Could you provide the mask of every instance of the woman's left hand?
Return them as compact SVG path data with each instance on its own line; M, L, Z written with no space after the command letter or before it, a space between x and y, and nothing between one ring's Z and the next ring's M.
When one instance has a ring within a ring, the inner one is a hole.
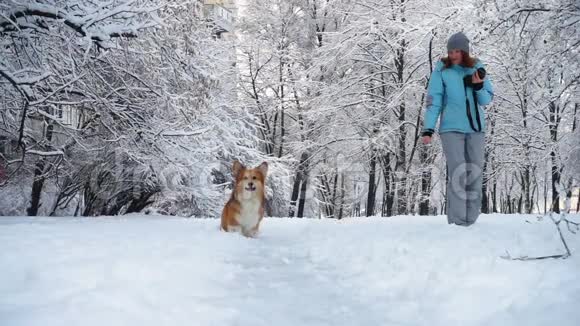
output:
M483 81L479 76L478 72L476 71L475 71L472 76L472 83L474 84L478 84L483 83Z

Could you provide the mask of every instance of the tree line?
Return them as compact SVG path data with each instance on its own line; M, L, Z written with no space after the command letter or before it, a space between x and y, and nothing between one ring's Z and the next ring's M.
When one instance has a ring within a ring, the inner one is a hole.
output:
M147 212L187 216L217 216L231 187L231 162L236 158L249 165L265 160L270 161L267 212L270 216L312 217L385 216L409 214L433 215L445 212L445 165L439 145L421 146L419 139L425 103L425 88L434 65L445 53L445 42L451 33L463 30L472 40L475 55L485 63L495 89L494 103L485 109L488 126L484 173L483 212L559 212L561 196L571 197L578 186L578 96L579 4L574 0L540 1L478 0L466 1L387 0L249 0L240 9L236 24L236 38L218 40L198 1L145 0L93 1L9 1L0 5L0 162L6 173L0 184L0 213L4 215L78 215L87 216Z

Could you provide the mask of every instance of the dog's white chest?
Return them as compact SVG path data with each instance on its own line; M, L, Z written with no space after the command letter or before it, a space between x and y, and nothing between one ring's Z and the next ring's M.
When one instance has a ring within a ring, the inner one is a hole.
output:
M260 212L261 204L259 200L248 200L250 201L245 201L241 203L240 212L238 221L243 228L249 229L254 227L258 224L260 216Z

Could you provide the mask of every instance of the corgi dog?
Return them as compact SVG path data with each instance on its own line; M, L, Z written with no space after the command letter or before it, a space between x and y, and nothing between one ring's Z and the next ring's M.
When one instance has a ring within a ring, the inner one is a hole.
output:
M259 224L264 216L265 196L265 183L268 167L266 161L255 168L247 168L236 160L233 165L234 185L230 199L226 204L223 210L221 218L221 229L227 232L238 232L247 237L256 237L259 230Z

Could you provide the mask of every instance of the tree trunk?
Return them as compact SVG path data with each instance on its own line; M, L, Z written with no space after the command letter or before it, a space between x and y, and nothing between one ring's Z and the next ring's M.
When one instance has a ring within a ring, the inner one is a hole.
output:
M398 131L398 144L395 168L397 185L396 183L397 201L397 214L402 215L407 213L407 191L406 158L406 126L405 122L406 116L406 104L403 96L399 105L398 120L399 124ZM394 62L396 70L396 81L400 88L402 88L405 82L404 78L405 66L406 41L404 39L399 42ZM401 15L404 19L404 7L401 7Z
M298 208L297 215L296 217L300 218L304 217L305 204L306 200L306 194L308 182L308 175L307 173L303 173L303 175L301 183L300 192L298 202Z
M407 195L406 191L407 181L407 176L405 172L406 160L406 133L404 121L405 119L405 105L404 103L400 105L399 118L400 125L399 130L399 138L398 149L396 159L396 176L397 210L397 214L402 215L407 214Z
M336 218L337 205L337 196L338 176L338 172L337 170L334 174L332 198L331 206L332 208L332 217L335 218Z
M429 215L430 202L431 180L431 171L423 171L421 179L421 200L419 204L419 215Z
M547 182L548 176L547 172L546 172L543 184L544 184L543 194L544 196L544 214L548 213L547 212L548 207L547 205L548 191Z
M45 179L44 175L45 171L44 172L46 161L45 163L45 158L40 158L36 165L34 172L34 178L32 186L30 206L28 207L27 212L28 216L36 216L40 207L40 203L42 191Z
M560 213L560 208L558 188L560 181L561 174L560 173L560 168L558 164L557 159L556 147L558 139L558 125L560 121L559 112L559 107L556 103L552 101L549 105L549 128L552 144L552 148L550 152L551 165L552 193L552 210L556 213Z
M394 181L393 172L391 166L391 158L390 154L384 155L382 160L383 172L383 176L385 184L384 196L383 201L383 210L382 215L388 217L393 215L394 199Z
M524 172L523 178L524 190L523 197L524 195L524 207L525 213L531 213L533 207L532 206L531 182L530 177L530 166L526 165Z
M298 198L300 194L300 188L302 183L304 179L304 171L306 167L308 158L309 157L307 153L303 152L299 163L297 169L293 184L291 195L289 210L289 217L296 217L296 207L298 202Z
M420 162L422 162L424 166L421 175L421 197L419 205L419 215L429 215L431 187L432 173L430 168L433 161L429 159L429 151L427 146L421 146L419 150ZM432 52L434 35L430 40L429 45L428 56L430 71L430 73L433 69L433 56ZM421 105L418 116L419 117L421 116L421 112L424 105L424 96L422 96ZM419 129L419 125L420 119L418 119L417 126L417 130ZM427 89L428 81L425 85L425 90Z
M368 190L366 216L368 217L373 216L375 211L376 189L376 154L373 149L370 164L369 179Z
M556 158L556 153L552 150L550 153L552 167L551 165L551 172L552 180L551 184L552 188L552 210L556 213L560 213L560 206L559 199L558 186L560 182L560 174L559 169L557 165Z
M41 205L41 198L43 186L46 179L45 174L48 171L45 171L48 158L41 157L35 166L33 183L32 185L30 206L27 208L27 212L28 216L36 216ZM49 144L52 140L53 130L54 126L52 124L48 124L46 131L45 139Z
M578 190L577 202L576 209L576 213L580 213L580 187Z
M338 217L339 220L343 218L344 208L344 202L345 194L346 190L344 181L345 177L344 178L344 173L341 173L341 187L340 203Z
M280 97L280 143L278 153L278 158L281 158L283 154L283 149L284 145L286 128L285 127L285 109L284 104L285 96L284 81L284 77L283 70L284 72L285 62L281 57L279 68L279 79L280 85L279 87Z
M492 190L492 212L494 213L498 213L497 198L497 183L495 179L496 178L494 178Z
M298 169L294 178L293 187L292 189L289 209L289 213L288 213L290 218L295 217L296 211L296 207L299 193L300 189L300 185L302 181L302 174L300 170L301 169Z
M481 212L485 214L489 214L489 205L488 184L487 171L488 167L489 153L490 152L486 151L485 154L483 169L482 173L483 175L482 191L482 195Z

